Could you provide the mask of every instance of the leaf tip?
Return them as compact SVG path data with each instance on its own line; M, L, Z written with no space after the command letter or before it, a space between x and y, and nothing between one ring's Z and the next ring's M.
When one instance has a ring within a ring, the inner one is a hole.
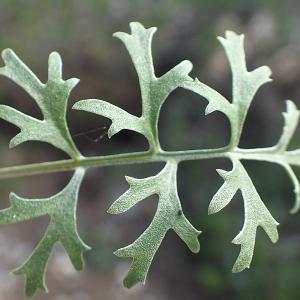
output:
M225 37L219 36L216 38L223 44L227 43L230 40L237 39L241 39L243 41L245 36L243 35L245 34L238 34L235 32L230 30L226 30L224 36Z
M293 207L292 206L292 210L291 208L289 212L291 214L295 214L299 211L300 207L300 195L298 194L297 193L295 203Z
M131 22L130 21L129 26L131 30L132 33L135 29L145 29L145 28L140 22L134 21L135 22Z
M72 109L78 110L82 110L84 106L84 104L86 100L80 100L75 103L74 104L72 107Z
M16 138L18 136L16 136L10 140L9 145L9 149L13 149L14 148L20 144L20 142L18 142Z
M129 246L121 248L120 248L113 252L114 255L120 258L127 257L131 257L128 252L128 248Z
M108 138L111 139L113 135L115 135L118 131L112 126L114 125L111 125L107 133Z
M217 173L224 179L227 179L228 175L230 172L227 171L222 169L216 169Z
M245 40L245 35L243 34L239 34L231 30L227 30L226 32L225 30L225 36L227 40L231 40L235 39L237 40L239 39L243 44L244 38Z
M126 182L130 185L134 184L138 179L134 178L130 176L125 176L125 178Z
M112 34L112 36L121 40L125 37L127 36L127 37L131 36L129 34L122 32L116 32Z
M224 41L226 41L224 37L220 36L217 36L217 40L222 44L226 42Z
M286 112L283 112L284 117L285 116L289 116L289 114L296 114L298 118L300 113L300 112L297 108L296 104L291 100L288 99L285 101L286 105Z
M211 215L217 213L219 211L216 206L217 205L212 205L214 204L210 203L208 209L208 215Z
M49 57L49 61L55 63L60 63L60 64L62 63L61 59L61 55L56 51L54 51L50 53Z
M274 80L271 77L272 73L272 69L271 71L270 67L266 66L262 66L257 69L255 69L261 72L266 74L264 74L266 78L265 81L266 82L271 82Z
M73 78L66 80L67 85L72 89L73 88L80 82L80 79L78 78Z
M215 111L216 111L216 107L212 104L210 103L212 102L209 102L205 109L205 115L207 115Z
M133 287L134 286L139 283L143 285L145 285L146 279L138 279L133 276L128 275L124 278L123 283L124 287L125 287L129 289Z
M45 281L45 278L34 278L27 273L23 268L22 266L12 271L11 272L11 273L17 276L25 276L26 280L25 287L25 293L27 297L33 297L34 295L37 291L39 289L46 293L49 293L49 291Z
M193 65L191 61L189 60L185 60L181 62L181 64L184 68L183 72L187 74L188 74L192 71L193 67Z
M113 204L108 208L107 213L112 214L116 214L115 210L113 206Z
M155 27L145 28L143 24L139 22L130 22L129 24L131 31L131 33L134 33L134 31L141 30L146 30L151 32L152 34L156 32L157 31L157 27Z
M15 52L10 48L8 48L4 49L1 53L1 55L4 61L14 56L16 56Z
M239 273L245 270L245 269L249 269L250 267L250 265L249 264L245 265L235 264L232 269L232 273L237 274L235 273Z

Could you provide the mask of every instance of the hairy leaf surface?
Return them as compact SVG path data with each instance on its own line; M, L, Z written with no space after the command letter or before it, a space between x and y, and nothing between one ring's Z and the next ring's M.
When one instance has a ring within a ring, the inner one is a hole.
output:
M0 105L0 118L1 118L15 125L21 129L21 132L12 139L10 143L10 147L14 147L26 141L40 141L48 143L64 151L71 157L76 158L80 155L73 142L66 122L66 115L67 101L70 93L80 80L74 78L66 81L62 80L62 63L60 55L56 52L50 54L49 59L48 80L46 84L42 83L35 75L19 58L11 49L7 49L2 52L2 57L5 63L4 67L0 68L0 74L10 79L25 90L35 101L41 110L44 118L45 119L41 120L25 114L7 105Z
M152 37L156 30L154 27L147 29L141 24L136 22L130 22L131 34L120 32L115 33L114 36L118 38L123 42L127 49L133 62L139 78L142 100L142 116L138 117L134 116L119 108L102 100L93 99L83 100L76 103L73 107L75 109L83 110L104 116L112 120L112 124L109 130L110 137L123 129L133 130L143 135L148 139L151 149L160 149L158 133L158 128L157 128L160 110L163 104L170 93L186 81L193 81L188 75L192 68L191 62L186 60L176 66L161 77L156 77L153 62L151 49Z
M238 160L233 160L233 168L231 171L227 172L223 170L218 170L219 173L225 181L213 198L209 206L208 214L216 213L225 207L232 199L238 190L241 191L244 202L245 219L243 227L241 231L232 242L241 245L241 250L237 260L233 268L233 272L239 272L249 267L252 259L254 250L256 233L258 226L262 227L268 235L274 244L278 239L277 227L279 224L272 216L262 201L251 180L245 169Z
M130 163L153 162L162 162L166 165L157 175L142 179L126 177L130 188L111 205L108 213L117 214L125 212L149 196L158 195L157 209L150 225L133 243L114 252L118 257L132 258L131 267L124 281L125 287L130 287L139 282L144 283L153 259L167 232L172 228L193 253L200 250L198 236L201 232L194 228L183 213L177 190L177 169L180 161L217 158L223 157L232 161L233 167L231 171L217 170L224 180L223 184L211 200L208 211L211 214L218 212L228 205L239 190L242 195L244 206L244 224L237 236L233 239L233 243L240 245L240 253L233 267L233 272L239 272L249 267L253 256L257 229L261 226L274 244L278 240L277 222L264 204L241 161L246 160L266 161L278 164L284 168L293 183L296 201L291 212L295 213L300 207L300 184L292 168L300 165L300 149L290 150L288 148L298 125L300 113L293 102L288 100L284 120L283 131L276 146L251 149L239 149L240 139L249 108L258 89L264 84L270 81L271 71L265 66L249 71L246 62L244 46L244 36L228 31L219 40L227 56L232 74L232 99L227 99L217 91L196 79L189 77L192 66L191 62L185 60L160 77L156 76L151 52L152 38L157 28L146 28L138 22L130 23L131 33L118 32L114 36L121 40L127 49L135 67L139 79L142 102L142 116L135 116L107 101L95 99L82 100L76 103L73 108L96 114L110 119L112 123L108 132L109 137L125 129L137 132L145 136L149 143L149 151L86 158L81 156L72 141L66 121L66 113L67 101L70 93L77 83L77 79L62 80L62 63L59 54L55 52L49 55L48 82L42 83L35 75L9 48L1 53L6 66L0 68L0 74L12 80L26 91L35 101L41 110L44 119L40 120L6 105L0 105L0 117L22 129L10 142L11 147L30 140L46 142L66 152L72 159L59 162L50 162L41 164L0 169L0 178L31 174L43 172L77 169L69 184L60 193L45 199L24 199L14 194L10 195L11 207L0 211L0 224L15 223L46 215L51 216L47 232L30 257L15 273L26 275L26 293L31 296L38 288L46 290L45 274L49 258L55 244L59 242L64 246L75 268L79 270L83 268L82 253L89 248L78 235L76 221L76 211L78 192L84 173L84 168ZM231 128L231 138L228 145L222 148L214 149L175 151L165 151L161 149L159 138L158 123L161 108L169 94L179 87L192 91L208 100L205 114L221 111L229 120Z
M83 267L82 253L90 248L80 238L77 231L76 218L76 213L79 188L84 174L84 169L78 168L68 185L59 193L49 198L43 199L25 199L20 197L13 193L10 195L11 207L0 211L0 224L6 224L17 223L45 215L49 215L51 218L46 232L43 238L39 243L28 260L19 268L14 273L18 275L26 275L26 294L31 297L38 288L47 291L45 280L45 274L49 258L56 243L59 242L63 245L69 256L72 263L77 270L81 270Z
M207 99L209 103L206 109L206 114L219 110L227 116L230 122L231 128L231 137L230 148L235 148L238 146L244 123L251 103L258 89L264 84L270 81L271 70L267 66L260 67L252 71L247 71L244 47L244 35L238 35L231 31L226 31L225 38L221 37L218 38L224 48L228 58L232 73L233 79L233 89L232 102L230 102L220 94L214 90L202 83L197 78L193 81L186 82L181 86L201 95Z
M168 230L173 229L187 245L191 251L195 253L200 250L200 245L197 237L201 233L192 226L183 213L177 190L177 181L176 177L177 171L177 162L169 161L160 173L154 176L143 179L138 179L125 177L130 186L129 190L114 202L108 211L110 213L117 214L125 212L139 202L151 195L157 194L159 198L157 209L153 220L149 226L139 238L129 246L118 250L114 253L120 257L132 257L133 261L129 271L124 281L125 286L130 287L139 282L144 283L151 263L155 254Z

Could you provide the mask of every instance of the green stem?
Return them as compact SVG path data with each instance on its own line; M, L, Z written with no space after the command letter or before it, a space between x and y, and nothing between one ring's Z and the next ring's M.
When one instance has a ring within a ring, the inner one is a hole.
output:
M189 151L162 151L156 152L149 151L128 153L104 156L84 157L77 159L72 159L49 162L29 164L24 165L0 168L0 179L17 177L56 172L73 170L79 167L87 168L119 165L156 162L166 162L172 159L178 163L182 161L197 160L219 158L236 158L242 160L254 160L267 161L281 164L283 160L282 156L273 151L273 148L247 149L241 149L231 150L227 147L215 149L187 150Z

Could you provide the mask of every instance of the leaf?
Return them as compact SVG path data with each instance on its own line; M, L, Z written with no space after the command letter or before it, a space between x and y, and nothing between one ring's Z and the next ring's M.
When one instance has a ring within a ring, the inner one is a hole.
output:
M43 238L37 246L28 260L20 267L14 271L15 275L26 275L26 294L31 297L36 291L39 288L47 292L47 287L45 281L45 275L49 258L56 243L59 242L63 245L69 256L72 263L77 271L83 269L82 253L90 248L82 241L77 232L76 217L76 213L79 188L84 174L84 169L78 168L68 185L59 193L49 198L43 199L24 199L12 193L10 196L11 206L6 209L0 210L0 224L10 224L24 221L45 215L49 215L51 218L46 232Z
M236 171L234 167L233 170L228 172L228 171L218 169L217 171L222 178L224 179L224 183L214 196L209 205L208 212L208 214L213 214L218 212L226 206L227 206L234 196L238 190L239 188L239 175L237 171Z
M160 173L154 176L143 179L138 179L125 177L130 186L129 190L116 200L109 209L108 212L114 214L123 213L150 195L157 194L159 198L157 209L154 217L150 225L142 234L139 238L130 245L124 248L119 249L114 253L119 257L132 257L133 261L129 271L124 281L124 285L129 288L138 282L144 283L150 266L156 252L169 229L173 229L187 245L191 251L195 253L200 250L200 245L197 237L201 233L192 226L183 213L177 190L177 181L176 177L177 171L177 163L173 161L169 161Z
M114 134L115 134L124 129L135 131L145 136L149 139L151 139L151 133L145 125L142 119L137 117L130 114L124 110L114 105L104 101L96 99L88 99L90 100L85 100L77 102L73 107L74 109L87 111L93 113L109 118L113 121L108 131L108 135L110 139Z
M25 114L7 105L0 105L0 118L1 118L15 125L21 129L20 133L15 136L10 142L10 147L14 147L26 141L40 141L48 143L65 152L72 158L79 158L80 154L73 142L66 123L66 115L67 101L70 93L80 80L74 78L64 81L62 78L62 63L60 55L56 52L50 54L49 59L48 80L46 84L42 83L35 75L18 57L11 49L7 49L2 52L2 57L6 65L0 68L0 74L10 79L25 90L35 101L41 110L43 115L44 119L40 120Z
M293 170L290 166L290 165L282 163L282 165L285 169L294 187L293 191L295 196L295 202L293 207L290 211L290 213L294 214L298 212L300 207L300 185L298 180Z
M186 60L182 62L161 77L156 77L154 69L151 48L153 34L155 33L156 28L145 29L142 24L135 22L130 23L131 34L120 32L115 33L114 36L120 39L125 45L131 57L138 75L141 90L142 102L142 116L138 117L134 116L123 110L113 105L102 100L93 99L83 100L76 103L72 108L87 111L112 119L112 124L108 134L111 136L124 129L133 130L145 136L149 142L151 149L159 150L160 146L158 136L158 128L157 128L160 110L163 104L170 93L186 81L193 81L188 75L192 68L191 62Z
M247 70L244 49L244 35L238 35L231 31L227 31L224 38L220 37L218 38L225 50L231 67L233 78L233 97L232 102L237 111L236 122L235 126L238 127L236 138L236 147L239 140L247 113L254 96L261 85L271 81L270 77L271 71L267 66L260 67L250 72Z
M257 228L261 226L274 244L278 238L277 223L261 199L250 177L240 161L246 159L267 161L280 164L285 168L294 185L296 200L292 213L300 208L300 184L291 166L300 166L300 149L292 150L287 149L299 122L299 111L291 101L287 101L287 110L284 114L285 123L281 137L275 146L259 149L242 149L238 147L249 108L258 89L264 84L270 81L271 71L266 65L249 72L246 63L244 45L244 36L228 31L219 40L227 55L233 78L232 97L230 101L218 92L196 79L192 79L189 75L193 65L186 59L159 78L155 74L151 50L152 40L156 28L145 29L139 22L130 23L131 34L119 32L114 35L123 42L128 51L136 69L140 85L142 101L142 116L135 116L116 106L105 101L94 99L82 100L76 103L73 108L97 114L112 120L108 133L109 137L124 129L135 131L145 136L149 142L149 151L87 158L81 157L72 140L66 122L66 109L68 96L77 83L77 79L62 80L62 58L55 52L49 56L48 82L43 84L23 62L9 48L2 53L5 64L0 70L0 74L14 81L33 97L42 112L44 119L40 120L5 105L0 105L0 117L18 126L22 131L11 140L10 146L15 146L23 142L31 140L44 141L66 152L73 159L66 161L5 168L0 171L2 177L40 172L43 167L45 171L56 171L69 169L79 166L89 167L127 163L162 161L167 163L157 175L142 179L126 177L130 188L111 205L109 213L117 214L125 212L149 196L158 194L158 205L151 224L133 243L114 252L118 257L132 257L132 263L124 282L125 286L130 287L139 282L144 283L152 261L168 230L173 229L193 252L198 252L201 248L197 236L201 233L192 226L183 213L177 190L177 168L180 161L226 157L234 163L231 171L217 170L224 182L211 201L208 210L209 214L216 213L228 205L236 193L240 190L243 198L245 219L242 229L232 242L241 246L239 255L233 267L233 272L239 272L250 266L254 251ZM89 248L78 235L76 221L76 212L78 192L85 170L78 167L70 182L60 193L45 199L24 199L14 194L10 195L11 207L0 211L0 223L4 224L20 222L45 215L50 215L50 222L44 237L33 252L31 256L15 273L26 275L26 293L32 296L38 288L48 291L45 282L45 274L50 255L55 244L59 242L64 246L75 268L79 270L83 267L82 253ZM231 139L229 145L223 148L185 151L162 151L159 140L158 123L161 108L169 94L178 87L188 89L204 97L208 102L205 114L220 111L228 117L231 127Z
M235 117L236 112L234 106L222 95L213 89L201 82L200 82L198 78L196 78L193 82L187 81L189 82L185 82L180 86L182 87L192 91L198 94L199 94L208 100L209 102L205 110L206 115L211 113L215 111L219 111L226 115L232 121Z
M282 152L286 151L298 125L300 113L296 106L292 101L288 100L286 101L287 111L283 113L285 123L283 128L283 132L278 142L275 147L278 152Z
M280 224L273 218L261 199L243 165L237 160L233 160L233 169L229 172L222 170L218 170L225 182L214 196L209 206L209 214L216 213L227 205L239 189L241 191L244 203L245 219L243 227L239 234L234 238L233 243L241 245L241 250L233 268L233 272L239 272L249 267L252 260L255 245L256 233L258 226L261 226L274 244L278 239L278 235L277 226Z
M281 157L280 164L283 166L287 173L294 186L295 202L294 207L289 211L292 213L297 213L300 207L300 185L298 180L295 174L290 165L291 164L295 164L297 160L299 166L300 164L300 156L299 149L291 151L288 151L287 149L294 134L298 124L300 115L300 112L292 101L286 100L287 111L283 113L284 119L284 123L283 132L278 142L275 146L271 148L271 152L272 151Z
M231 103L219 93L202 83L196 78L195 81L187 81L182 84L181 87L188 89L206 98L209 102L209 103L206 109L206 114L210 113L217 110L225 114L229 119L231 126L231 137L230 148L234 149L238 146L243 127L247 114L249 108L254 96L259 88L264 84L271 81L270 77L271 71L268 67L264 66L249 72L247 69L246 64L244 48L244 35L238 35L231 31L226 31L225 38L221 37L218 38L225 50L229 61L233 77L233 90L232 103Z

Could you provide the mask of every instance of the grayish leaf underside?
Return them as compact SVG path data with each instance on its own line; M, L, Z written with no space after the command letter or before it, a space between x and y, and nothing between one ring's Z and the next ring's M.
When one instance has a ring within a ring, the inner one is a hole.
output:
M1 118L17 126L21 129L20 133L13 138L10 143L10 147L14 147L26 141L42 141L50 144L67 153L70 157L75 158L79 157L80 155L74 144L69 132L66 120L66 115L67 101L70 93L74 87L78 84L79 80L74 78L66 81L62 80L62 63L60 55L55 52L51 53L49 57L48 80L44 85L35 75L18 57L11 49L7 49L2 52L2 57L5 63L4 67L0 68L0 75L4 76L10 79L25 90L35 101L41 110L43 115L44 119L40 120L25 114L9 106L4 105L0 105L0 118Z
M43 199L24 199L12 193L10 196L11 207L0 211L0 224L8 224L20 222L46 215L50 215L50 221L46 232L43 238L39 243L28 260L20 267L14 271L15 275L26 275L26 292L29 296L33 295L38 288L47 291L45 280L45 273L50 255L55 244L59 242L63 245L69 256L72 263L77 270L81 270L83 267L82 253L90 248L80 238L77 231L76 218L76 212L79 188L85 172L83 168L78 168L68 185L59 193L49 198Z
M132 258L132 264L124 282L125 287L130 287L139 282L144 283L153 258L167 232L171 229L182 239L191 251L195 253L201 249L198 239L200 231L196 230L185 216L177 191L177 172L179 162L186 159L200 159L203 152L192 151L170 152L162 150L159 142L158 123L161 108L170 93L180 87L194 92L207 99L206 115L215 111L221 111L229 120L231 128L231 138L227 147L215 150L232 161L232 171L217 170L224 182L211 201L208 210L209 214L216 213L228 205L237 192L241 192L244 204L244 224L241 230L233 240L234 244L240 245L240 253L233 267L233 272L239 272L249 267L253 256L257 229L260 225L274 244L278 240L277 222L272 216L260 197L246 170L241 163L242 159L264 160L279 164L285 169L294 186L296 202L291 212L296 213L300 206L300 187L299 182L291 166L300 166L300 149L289 151L288 147L299 121L299 112L293 102L288 99L284 120L283 132L277 144L271 147L259 149L239 149L239 143L248 110L257 91L262 85L270 81L271 70L264 66L251 71L247 70L244 48L244 36L230 31L226 32L225 37L218 38L228 58L233 77L233 89L231 101L200 81L189 76L192 66L191 62L185 60L160 77L156 77L153 63L151 50L152 38L157 28L145 29L141 23L130 23L131 34L119 32L114 35L122 41L128 51L136 69L141 89L142 107L142 116L135 116L104 100L92 99L78 101L72 108L104 116L112 121L108 134L110 138L122 130L131 130L143 135L149 141L149 150L143 154L149 161L163 159L166 166L156 175L142 179L126 177L130 188L112 204L108 212L114 214L122 214L152 194L158 195L158 202L156 212L150 225L133 243L114 252L119 257ZM71 138L66 122L66 111L68 96L77 83L78 79L70 79L65 82L62 78L62 64L59 54L53 52L49 58L48 80L46 84L41 83L31 71L10 49L3 51L2 56L6 66L0 68L0 74L9 78L19 85L35 100L42 112L44 119L39 120L6 105L0 105L0 117L18 126L22 131L10 141L10 146L16 146L23 142L32 140L46 142L66 152L76 164L84 166L88 159L81 156ZM0 224L6 224L19 222L45 215L51 216L47 232L30 257L15 273L26 275L26 293L31 296L39 288L46 290L45 273L49 257L55 244L59 241L63 245L76 269L83 269L82 253L90 248L79 238L76 223L76 209L79 189L85 170L79 167L68 185L59 193L47 199L24 199L14 194L10 195L11 207L0 211ZM214 153L213 149L209 149L207 153ZM116 156L116 162L121 158Z
M136 241L127 247L118 250L114 253L120 257L133 257L133 262L129 272L124 281L125 286L130 287L139 281L144 283L146 278L147 273L155 253L159 247L165 235L169 229L173 229L187 245L194 254L200 250L200 245L197 238L200 233L189 222L182 212L181 204L177 192L176 173L177 175L177 163L174 161L169 161L160 173L155 176L142 179L138 179L125 177L130 186L129 190L116 200L109 209L108 212L114 214L123 213L139 202L151 195L155 194L159 195L159 199L156 213L150 225Z

